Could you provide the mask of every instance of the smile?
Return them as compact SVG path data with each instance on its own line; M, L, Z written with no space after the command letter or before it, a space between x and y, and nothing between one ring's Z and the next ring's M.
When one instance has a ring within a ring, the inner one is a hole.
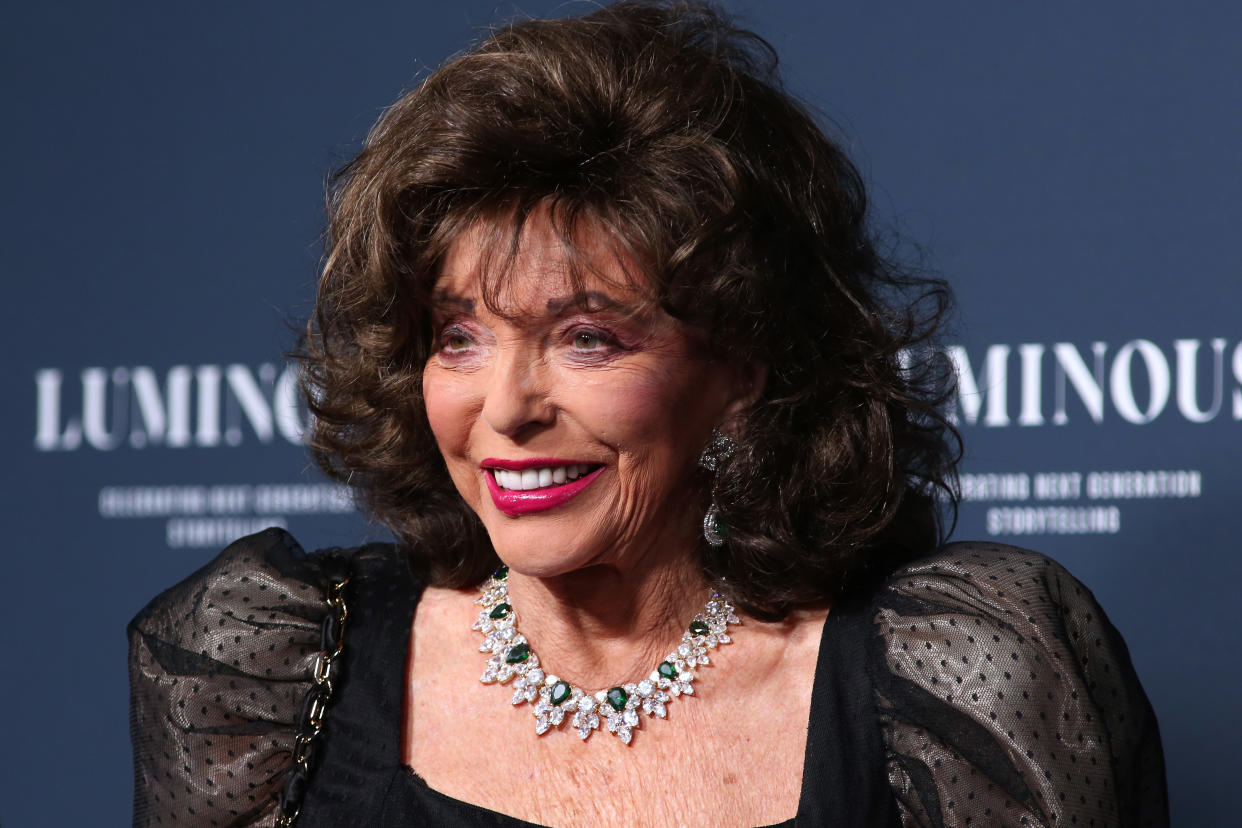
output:
M491 470L497 484L502 490L519 491L528 491L562 485L586 475L593 466L586 464L574 464L549 467L531 468L520 471L497 468Z
M579 494L598 478L607 466L591 463L577 463L558 460L538 460L506 461L488 459L481 464L489 493L498 509L511 517L549 510L564 504Z

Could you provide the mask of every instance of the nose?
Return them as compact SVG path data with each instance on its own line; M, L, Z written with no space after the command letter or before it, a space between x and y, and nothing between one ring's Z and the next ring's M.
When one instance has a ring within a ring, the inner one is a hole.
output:
M518 440L551 424L555 417L555 409L549 398L545 372L538 356L526 353L524 349L519 348L502 352L493 364L482 411L483 420L497 433Z

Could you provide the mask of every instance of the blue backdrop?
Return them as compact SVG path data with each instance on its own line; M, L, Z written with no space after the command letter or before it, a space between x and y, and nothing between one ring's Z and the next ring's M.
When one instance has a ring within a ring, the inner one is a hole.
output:
M124 624L151 596L197 567L232 537L271 523L285 524L310 547L383 537L307 467L283 353L312 304L326 172L348 158L383 107L487 24L517 13L480 0L446 4L215 3L33 4L7 10L3 52L7 196L3 201L3 441L10 468L1 490L13 544L4 557L5 750L0 755L0 820L5 826L126 824L131 803ZM1222 736L1240 733L1238 706L1204 695L1237 687L1239 486L1238 439L1242 429L1242 295L1235 227L1242 221L1240 7L1227 4L942 4L738 2L728 4L780 50L790 87L835 120L871 184L878 215L956 285L961 307L950 350L964 382L957 412L967 443L966 497L956 536L1016 542L1052 554L1092 587L1127 640L1163 729L1175 823L1225 825L1233 759ZM579 11L575 4L529 0L521 9L534 16Z

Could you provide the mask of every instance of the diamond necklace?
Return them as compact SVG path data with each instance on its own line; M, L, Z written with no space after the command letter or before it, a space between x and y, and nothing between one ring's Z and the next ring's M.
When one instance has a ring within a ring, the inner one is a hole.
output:
M628 745L640 723L639 711L664 720L667 703L678 696L694 694L695 667L709 665L708 651L731 641L728 625L740 623L732 606L715 590L710 590L704 610L691 621L676 650L668 654L646 680L612 687L592 694L539 668L539 659L517 627L517 614L508 601L507 566L501 566L482 587L483 594L475 602L483 607L473 628L484 635L478 651L491 653L481 680L484 684L513 682L512 705L532 703L536 734L540 736L569 720L583 741L600 727L602 715L607 729Z

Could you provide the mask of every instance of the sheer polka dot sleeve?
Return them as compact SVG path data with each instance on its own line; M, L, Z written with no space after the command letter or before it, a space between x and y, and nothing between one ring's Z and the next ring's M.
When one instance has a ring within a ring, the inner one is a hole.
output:
M323 572L283 530L268 530L235 543L204 568L156 598L130 624L131 731L135 769L134 825L271 826L285 774L292 763L293 741L304 697L310 688L313 661L321 646L321 625L327 609Z
M1163 758L1155 716L1133 669L1125 645L1088 590L1053 560L1021 549L991 544L955 544L898 572L878 595L873 673L891 783L906 826L1128 826L1168 824Z

